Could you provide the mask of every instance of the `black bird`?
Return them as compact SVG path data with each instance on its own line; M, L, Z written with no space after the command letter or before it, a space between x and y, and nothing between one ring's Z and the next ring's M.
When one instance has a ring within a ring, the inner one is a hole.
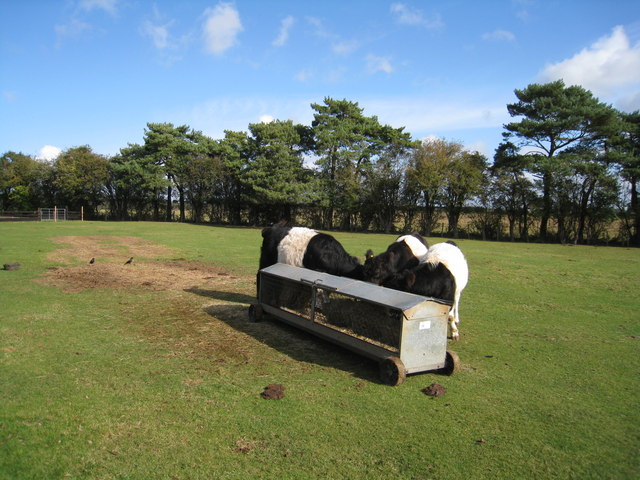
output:
M131 264L133 263L133 257L132 257L124 263L126 264L124 265Z
M89 264L94 264L95 260L96 259L92 257L90 261L89 260Z

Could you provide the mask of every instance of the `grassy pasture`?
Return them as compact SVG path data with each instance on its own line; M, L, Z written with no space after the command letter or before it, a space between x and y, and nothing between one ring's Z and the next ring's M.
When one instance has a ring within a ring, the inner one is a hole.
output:
M469 261L471 279L461 301L461 340L450 346L462 357L462 371L451 378L429 373L410 376L398 388L379 384L376 364L272 320L252 325L246 318L246 307L253 297L261 230L157 223L0 223L0 264L20 262L21 270L0 272L0 479L175 479L233 479L256 478L311 479L632 479L640 475L640 321L638 295L640 284L640 250L616 248L459 241ZM380 252L395 238L390 235L336 233L348 252L362 256L368 247ZM259 393L272 382L286 386L283 400L264 400ZM420 390L434 381L448 388L444 397L426 397ZM102 252L93 266L87 265L92 251ZM121 265L130 256L136 257L133 266Z

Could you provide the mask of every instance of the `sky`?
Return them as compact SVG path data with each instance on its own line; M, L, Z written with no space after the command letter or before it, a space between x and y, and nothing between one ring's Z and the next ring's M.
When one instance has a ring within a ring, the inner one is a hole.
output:
M491 159L502 138L503 125L511 121L506 105L517 101L513 90L561 79L568 85L582 85L601 101L628 112L640 109L640 3L636 0L482 0L307 0L165 1L121 0L0 0L0 155L11 150L47 160L72 147L89 145L95 153L112 157L129 144L142 144L147 123L158 122L186 125L215 139L224 138L224 130L247 131L249 124L279 119L311 126L314 103L322 104L327 97L357 102L366 116L375 116L384 124L409 132L413 139L441 138L462 143L468 150L477 150Z

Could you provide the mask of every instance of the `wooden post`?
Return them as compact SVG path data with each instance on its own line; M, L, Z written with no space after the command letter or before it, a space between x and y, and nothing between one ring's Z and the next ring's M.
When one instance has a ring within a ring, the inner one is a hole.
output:
M54 206L54 222L57 222L57 206Z
M81 221L83 221L84 213L84 208L85 207L81 206Z

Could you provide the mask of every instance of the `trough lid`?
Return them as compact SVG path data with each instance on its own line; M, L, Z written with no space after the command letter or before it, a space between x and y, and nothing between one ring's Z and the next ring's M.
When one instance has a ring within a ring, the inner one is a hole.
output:
M261 270L261 272L283 278L315 284L346 295L389 307L405 310L412 308L426 301L433 301L445 304L450 304L450 302L409 293L376 285L371 283L302 268L281 263L277 263Z

